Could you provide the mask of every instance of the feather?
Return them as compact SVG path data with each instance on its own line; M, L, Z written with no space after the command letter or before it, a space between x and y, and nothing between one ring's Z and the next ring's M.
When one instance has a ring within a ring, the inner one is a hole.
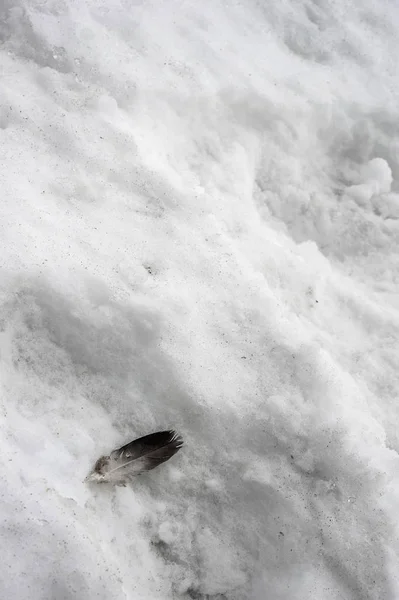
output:
M183 445L183 439L175 432L171 430L154 433L135 440L111 452L110 456L100 458L97 462L92 472L86 479L89 481L106 482L120 484L124 484L128 479L153 469L164 462L170 459Z

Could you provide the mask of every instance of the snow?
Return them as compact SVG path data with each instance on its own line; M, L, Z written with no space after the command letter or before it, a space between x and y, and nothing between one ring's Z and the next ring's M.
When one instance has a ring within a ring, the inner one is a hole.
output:
M1 556L0 597L16 600L126 599L131 600L396 600L399 596L398 562L399 222L398 34L399 10L392 0L283 2L184 1L7 0L0 8L1 269L0 308L1 412ZM99 456L139 436L165 428L177 429L186 446L169 462L125 488L88 485L83 480Z
M361 183L350 186L346 189L346 194L353 198L361 205L366 205L374 197L378 198L391 191L392 177L392 173L390 168L386 161L382 159L376 158L361 167L359 177Z

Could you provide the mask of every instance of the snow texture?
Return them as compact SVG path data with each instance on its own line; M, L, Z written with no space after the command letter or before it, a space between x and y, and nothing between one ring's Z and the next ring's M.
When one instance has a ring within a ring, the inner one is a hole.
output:
M0 5L0 234L1 536L0 599L22 600L397 600L399 596L399 403L399 116L398 93L399 7L393 0L224 1L216 0L3 0ZM186 446L170 461L125 488L84 484L84 479L97 458L141 435L170 428L182 434Z

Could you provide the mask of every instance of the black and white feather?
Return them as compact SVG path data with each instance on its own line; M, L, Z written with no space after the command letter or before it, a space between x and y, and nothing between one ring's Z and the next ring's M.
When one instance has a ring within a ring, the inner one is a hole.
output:
M100 483L110 483L118 485L124 485L127 481L136 476L153 469L164 462L170 459L183 446L183 438L172 430L153 433L135 440L126 445L112 451L109 456L104 456L98 459L91 473L86 477L86 481L90 481Z

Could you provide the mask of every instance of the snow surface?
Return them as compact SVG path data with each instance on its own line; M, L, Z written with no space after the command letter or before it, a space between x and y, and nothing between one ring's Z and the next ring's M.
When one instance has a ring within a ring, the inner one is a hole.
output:
M263 0L98 0L5 0L0 4L1 272L0 350L1 370L1 553L0 598L10 600L170 600L395 600L399 598L399 403L399 104L399 6L392 0ZM167 464L123 489L82 483L97 457L138 436L171 426L184 436L186 447Z

